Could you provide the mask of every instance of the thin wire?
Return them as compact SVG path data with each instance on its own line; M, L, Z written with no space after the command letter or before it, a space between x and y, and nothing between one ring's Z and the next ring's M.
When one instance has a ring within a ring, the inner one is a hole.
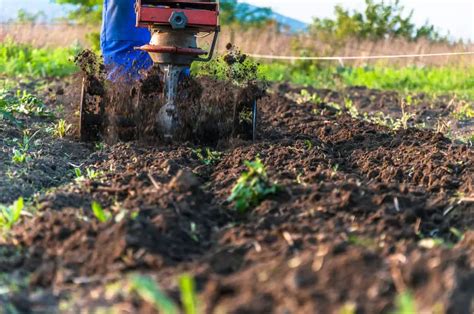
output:
M200 39L205 38L212 34L211 32L208 32L202 35L195 35L195 37Z
M453 56L474 55L474 50L469 52L463 52L441 53L419 54L391 55L386 55L364 56L351 56L329 57L309 57L287 56L261 55L262 54L245 54L248 56L253 58L262 59L285 60L325 60L329 61L354 60L384 59L410 58L421 57L432 57L449 56Z

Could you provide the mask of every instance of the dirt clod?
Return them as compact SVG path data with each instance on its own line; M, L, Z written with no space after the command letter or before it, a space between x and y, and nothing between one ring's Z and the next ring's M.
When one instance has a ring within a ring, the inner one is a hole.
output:
M183 193L191 191L199 187L201 184L198 178L190 171L184 170L180 170L174 178L170 181L169 185L172 190L174 190L179 193Z

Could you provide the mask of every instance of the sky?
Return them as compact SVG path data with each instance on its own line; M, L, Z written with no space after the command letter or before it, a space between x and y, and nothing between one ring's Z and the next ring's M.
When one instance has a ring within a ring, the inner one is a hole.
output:
M474 40L474 0L401 0L401 3L407 8L407 12L412 9L414 10L414 20L419 26L428 20L432 24L438 27L440 31L445 33L449 32L454 38L460 38ZM310 23L313 17L333 17L333 9L336 4L340 4L349 9L359 9L364 7L364 0L245 0L245 2L261 6L267 6L284 15ZM21 8L26 9L31 12L42 10L49 13L54 17L60 16L64 12L62 7L51 4L52 0L0 0L0 21L4 21L15 16L17 11Z

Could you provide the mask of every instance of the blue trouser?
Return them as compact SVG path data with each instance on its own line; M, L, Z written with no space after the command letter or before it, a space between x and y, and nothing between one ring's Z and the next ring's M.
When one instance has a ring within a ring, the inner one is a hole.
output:
M148 44L151 36L149 31L145 28L138 28L135 26L136 18L134 7L135 0L104 0L103 15L103 20L101 34L101 48L104 59L104 63L108 69L109 79L117 79L124 77L134 79L138 78L140 70L147 69L151 67L153 63L148 53L133 49L136 47ZM182 75L187 76L191 75L189 69L185 69Z
M101 34L101 48L104 59L104 63L109 70L109 78L114 79L125 76L131 78L138 78L140 70L149 68L153 62L146 52L134 50L134 47L145 45L150 42L150 32L145 28L135 28L136 15L134 8L135 0L104 0L103 9L103 20Z

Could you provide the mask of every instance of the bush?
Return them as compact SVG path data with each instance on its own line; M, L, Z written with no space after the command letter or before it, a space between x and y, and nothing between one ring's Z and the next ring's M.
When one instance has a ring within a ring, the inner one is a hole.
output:
M102 11L103 5L102 7L103 0L55 0L56 3L61 4L66 4L75 5L77 9L70 11L69 18L76 21L80 23L89 24L94 24L99 25L102 19Z
M391 1L388 4L383 1L377 3L373 0L365 0L366 7L364 12L355 11L351 12L338 5L335 8L335 19L322 19L316 18L310 28L311 32L319 36L323 39L335 41L334 39L342 41L351 38L374 40L378 40L388 38L403 38L409 40L417 40L423 38L434 41L443 41L447 40L436 31L434 26L427 24L417 28L412 19L413 15L413 11L406 15L404 14L405 8L400 4L399 0Z

